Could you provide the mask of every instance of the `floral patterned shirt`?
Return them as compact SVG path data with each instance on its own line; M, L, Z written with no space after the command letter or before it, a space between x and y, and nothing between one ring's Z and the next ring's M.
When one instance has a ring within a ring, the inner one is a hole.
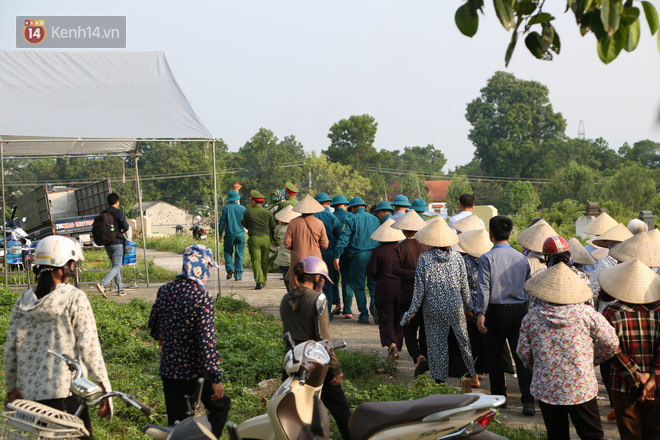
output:
M221 383L220 361L216 346L213 302L211 296L200 284L189 278L179 275L174 281L162 286L159 290L151 312L148 325L154 338L162 343L161 362L159 372L161 376L171 379L186 380L208 376L212 383Z
M467 274L468 283L472 299L472 304L476 306L477 300L477 288L478 278L479 258L474 257L468 254L463 254L462 256L464 260Z
M557 405L574 405L586 402L594 398L598 392L598 385L595 375L594 366L612 357L618 348L619 342L616 334L605 318L591 307L584 304L556 305L538 299L523 320L521 326L517 352L524 364L533 374L530 390L532 395L545 403Z

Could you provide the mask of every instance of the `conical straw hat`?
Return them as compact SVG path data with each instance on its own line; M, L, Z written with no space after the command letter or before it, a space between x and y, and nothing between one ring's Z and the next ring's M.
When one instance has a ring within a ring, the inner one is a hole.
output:
M656 273L643 263L637 260L631 260L626 262L613 266L607 268L601 271L598 277L599 284L603 290L611 296L626 303L637 304L646 304L655 302L660 300L660 279Z
M466 251L461 248L460 244L454 244L456 245L452 245L451 248L452 251L457 252L463 254L467 253Z
M558 235L550 225L544 220L540 220L534 225L518 234L517 239L520 245L529 250L542 253L543 249L543 244L546 239L551 236Z
M634 236L628 229L625 225L620 223L615 226L609 230L595 238L592 241L595 245L609 248L615 244L620 243Z
M293 207L293 211L303 214L311 214L321 212L325 209L322 205L309 195L308 195L299 202Z
M602 259L608 256L609 254L609 249L607 248L598 248L593 251L589 254L597 261Z
M610 250L610 255L619 262L623 262L635 259L643 263L649 267L660 267L660 245L653 238L649 237L647 233L639 233L616 246Z
M485 253L491 250L493 245L490 240L488 232L484 229L477 229L473 230L470 230L463 232L459 235L459 245L465 252L474 257L478 258Z
M484 225L480 218L474 214L471 214L451 224L453 228L460 232L464 232L472 230L481 229L485 229Z
M415 238L421 243L431 246L440 247L449 247L459 243L459 236L449 227L444 219L440 219L426 225L415 234Z
M399 230L418 231L425 227L427 223L416 211L410 210L403 216L399 219L395 221L392 227Z
M591 265L595 264L595 260L576 238L571 238L568 242L569 246L569 250L572 258L575 263L580 264L587 265Z
M392 224L396 221L389 218L375 231L371 234L371 239L380 242L396 242L407 239L401 230L392 228Z
M289 223L293 219L300 216L301 214L293 211L293 206L288 204L287 206L274 215L275 219L283 223Z
M593 293L588 285L564 263L559 263L539 273L528 280L525 284L524 289L531 295L548 302L558 304L573 304L582 303L592 298Z
M660 244L660 230L655 228L647 232L648 236L653 239Z
M603 212L592 222L584 228L583 232L587 234L594 235L600 235L606 232L618 224L618 222L605 212Z

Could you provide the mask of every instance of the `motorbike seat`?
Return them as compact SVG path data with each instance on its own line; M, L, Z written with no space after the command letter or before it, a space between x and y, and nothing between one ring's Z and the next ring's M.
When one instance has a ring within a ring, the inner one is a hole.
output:
M169 435L174 428L175 427L170 427L155 425L148 425L143 429L143 433L155 439L160 440L165 440Z
M420 420L427 416L443 410L467 406L478 399L472 395L447 395L435 394L420 399L409 401L377 402L369 402L362 404L355 409L349 421L349 431L352 440L364 440L374 433L389 426L410 423Z

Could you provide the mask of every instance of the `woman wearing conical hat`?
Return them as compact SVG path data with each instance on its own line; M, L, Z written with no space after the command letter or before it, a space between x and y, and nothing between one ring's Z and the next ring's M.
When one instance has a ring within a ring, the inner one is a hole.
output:
M388 361L393 362L400 357L398 353L401 349L403 342L403 330L399 323L401 314L399 306L399 300L400 278L391 273L391 263L395 245L406 238L400 230L391 228L391 226L395 221L390 218L384 221L382 225L370 236L372 240L380 242L379 246L374 249L367 264L367 273L376 281L375 294L375 305L379 318L378 322L381 345L388 348Z
M277 249L277 254L275 258L275 262L281 270L287 292L289 292L289 284L287 276L291 265L291 251L284 246L284 240L287 228L291 220L300 216L301 214L293 211L293 205L288 205L274 215L279 224L275 228L275 234Z
M466 320L473 308L464 261L458 253L452 251L451 247L459 242L459 238L442 218L427 225L414 235L418 241L433 247L419 256L415 278L413 299L409 310L404 313L401 324L407 323L423 305L424 322L426 333L429 369L431 377L438 382L446 382L449 367L448 342L450 330L454 333L469 377L476 377L467 329Z
M610 379L611 398L621 439L660 439L660 399L657 395L659 350L660 332L660 277L647 266L638 260L631 260L602 271L599 277L601 288L616 300L603 311L604 316L614 328L619 340L620 348L611 360Z
M599 389L593 366L611 358L618 348L617 335L602 315L584 303L592 297L591 289L564 262L559 262L526 282L525 289L535 300L535 306L530 309L522 321L517 349L517 353L525 366L532 371L531 393L538 400L549 439L570 439L569 415L581 439L603 439L603 433L597 399Z

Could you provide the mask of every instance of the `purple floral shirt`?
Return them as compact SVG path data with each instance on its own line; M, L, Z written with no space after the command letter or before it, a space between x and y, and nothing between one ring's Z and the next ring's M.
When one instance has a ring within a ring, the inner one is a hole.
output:
M186 380L207 376L214 383L221 383L220 361L216 346L213 302L209 293L197 282L179 274L174 281L164 285L159 289L148 323L152 336L162 343L161 360L159 374L163 377L171 379Z
M583 304L560 305L552 304L537 299L534 305L523 319L521 326L517 352L526 367L532 370L533 376L530 390L532 395L545 403L557 405L574 405L586 402L594 398L598 393L598 384L595 376L594 365L599 364L612 357L618 348L618 338L612 327L603 316L587 305Z

